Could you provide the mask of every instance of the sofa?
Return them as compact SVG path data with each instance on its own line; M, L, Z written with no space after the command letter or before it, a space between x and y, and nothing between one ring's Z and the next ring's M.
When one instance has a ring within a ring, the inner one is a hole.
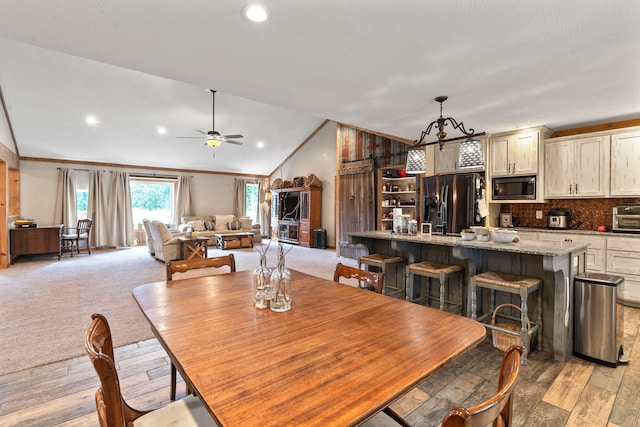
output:
M262 240L260 224L253 224L252 218L244 217L238 218L233 215L221 215L216 215L184 216L178 228L179 232L188 232L190 229L198 233L198 236L209 237L208 245L214 247L217 245L215 234L225 233L225 234L237 232L248 232L253 234L253 243L258 245Z

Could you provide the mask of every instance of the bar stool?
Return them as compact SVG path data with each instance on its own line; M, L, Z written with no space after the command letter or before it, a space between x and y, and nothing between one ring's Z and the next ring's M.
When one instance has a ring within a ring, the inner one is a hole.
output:
M522 358L522 364L527 365L527 357L530 350L530 342L533 335L537 333L538 350L542 350L542 295L541 280L533 278L511 274L494 272L485 272L471 277L469 281L469 290L471 294L471 318L481 321L493 315L495 304L495 290L520 295L520 315L521 331L517 332L487 323L485 323L485 328L520 337L520 342L525 348ZM476 313L477 299L476 288L491 289L490 310L478 317ZM536 322L530 322L527 302L529 294L537 291L537 310L538 318ZM499 315L514 320L519 320L515 317L503 315Z
M456 265L450 265L426 261L407 265L406 268L406 291L407 301L416 302L426 301L429 306L429 300L439 300L439 310L445 310L445 303L451 306L448 311L457 311L459 308L459 313L462 314L463 308L463 285L464 269ZM422 296L415 296L413 283L414 275L427 277L428 281L426 295ZM457 276L457 281L458 299L454 301L445 298L445 288L448 287L449 279ZM432 297L430 292L431 288L431 279L439 279L439 297Z
M361 256L358 259L358 265L362 270L362 264L367 265L367 271L369 266L377 267L384 274L384 278L382 292L385 295L392 296L402 294L404 299L405 287L404 280L402 284L398 284L397 277L393 283L390 283L389 279L390 275L386 272L388 267L393 266L396 268L402 268L403 273L402 275L404 279L404 271L405 259L398 256L379 254L370 254Z

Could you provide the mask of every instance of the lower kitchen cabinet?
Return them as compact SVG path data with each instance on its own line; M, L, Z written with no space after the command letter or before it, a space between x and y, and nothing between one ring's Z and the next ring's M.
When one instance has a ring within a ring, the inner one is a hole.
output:
M590 244L586 253L586 271L593 272L604 273L606 270L606 237L604 236L587 235L551 232L539 232L538 234L539 240L554 241L570 241L588 243Z
M629 237L609 237L607 240L606 263L607 267L607 273L625 277L624 290L624 301L629 304L640 307L640 239Z

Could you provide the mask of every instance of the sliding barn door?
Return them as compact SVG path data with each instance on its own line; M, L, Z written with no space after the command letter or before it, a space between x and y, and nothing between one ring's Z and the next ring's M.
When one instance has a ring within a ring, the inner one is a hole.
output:
M348 232L375 230L376 222L375 199L376 201L375 188L374 166L372 160L351 163L340 168L338 178L338 232L337 255L350 258L356 258L362 254L362 247L349 245Z

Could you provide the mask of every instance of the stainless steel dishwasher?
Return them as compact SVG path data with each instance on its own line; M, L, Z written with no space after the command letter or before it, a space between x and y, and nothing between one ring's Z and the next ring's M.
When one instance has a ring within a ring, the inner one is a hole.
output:
M586 272L575 277L574 285L574 353L583 358L613 367L626 362L623 352L623 341L624 329L623 306L618 302L623 296L624 278L612 275Z

